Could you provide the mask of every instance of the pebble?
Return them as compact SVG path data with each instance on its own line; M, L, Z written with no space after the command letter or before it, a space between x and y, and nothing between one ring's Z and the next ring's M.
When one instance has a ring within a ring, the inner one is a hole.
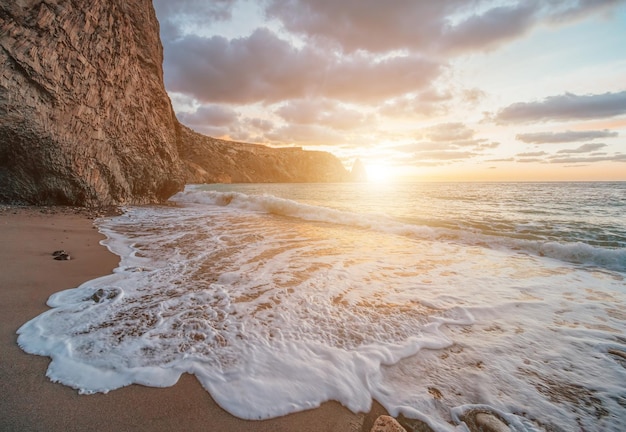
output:
M465 421L471 432L511 432L511 430L506 423L501 420L495 415L491 413L478 411L480 412L471 413L466 417Z
M55 260L70 260L71 258L69 254L63 250L57 250L52 253L52 254Z

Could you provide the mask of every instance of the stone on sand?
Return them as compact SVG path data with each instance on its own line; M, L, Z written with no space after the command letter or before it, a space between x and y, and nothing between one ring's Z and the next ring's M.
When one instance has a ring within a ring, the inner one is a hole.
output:
M392 417L385 415L380 415L376 420L370 432L407 432L405 428L404 428Z

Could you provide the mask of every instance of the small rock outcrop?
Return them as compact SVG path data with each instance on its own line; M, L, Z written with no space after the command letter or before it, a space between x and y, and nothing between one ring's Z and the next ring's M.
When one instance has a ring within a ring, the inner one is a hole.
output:
M353 165L350 173L351 181L356 182L366 182L368 179L366 168L360 159L356 159Z
M95 0L88 2L73 0L0 0L0 185L0 201L33 204L105 205L131 202L143 203L163 200L182 188L184 179L177 146L176 119L163 83L162 68L163 53L158 30L159 26L151 1Z
M350 181L351 177L338 158L328 152L314 151L306 151L300 148L273 148L261 145L227 141L201 135L186 127L180 126L180 133L183 144L181 154L186 166L186 183L276 183L321 182L339 182Z

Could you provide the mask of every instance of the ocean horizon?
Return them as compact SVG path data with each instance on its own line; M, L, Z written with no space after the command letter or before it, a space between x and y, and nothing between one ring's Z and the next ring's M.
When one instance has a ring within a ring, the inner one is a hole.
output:
M490 411L516 431L556 430L617 431L626 428L626 182L437 182L429 183L234 184L189 185L165 206L127 206L123 215L98 219L95 226L108 238L102 243L121 259L114 273L52 295L47 304L52 308L20 327L18 343L26 352L52 357L47 376L86 394L111 391L134 383L163 388L174 384L183 373L193 374L224 410L244 419L266 419L315 407L334 399L355 412L368 411L374 398L392 414L420 420L436 431L457 431L467 412Z

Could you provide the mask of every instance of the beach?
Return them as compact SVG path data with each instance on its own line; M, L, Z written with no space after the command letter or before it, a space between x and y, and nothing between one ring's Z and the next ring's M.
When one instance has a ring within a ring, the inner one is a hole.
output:
M112 391L106 394L80 395L75 389L50 381L45 374L51 358L24 353L17 345L17 329L29 320L49 309L45 302L52 293L76 287L84 282L111 273L120 260L99 243L104 237L93 227L93 213L70 208L34 208L9 206L0 208L0 259L2 263L0 278L1 359L0 368L0 430L9 431L165 431L176 430L195 431L206 430L241 431L368 431L378 415L385 414L385 410L375 402L369 414L355 414L336 402L327 402L318 408L264 421L248 421L234 417L219 407L193 376L185 374L174 387L158 388L133 385ZM55 261L52 252L64 249L72 258L67 261Z
M190 185L164 206L127 206L122 215L67 208L1 208L0 216L2 335L0 431L126 430L327 431L369 432L377 416L389 413L409 430L449 432L465 427L477 431L478 415L507 424L512 431L558 430L623 431L624 400L626 231L623 223L624 183L449 183L443 184L405 184L371 190L356 184ZM69 262L52 259L58 249L71 255Z

